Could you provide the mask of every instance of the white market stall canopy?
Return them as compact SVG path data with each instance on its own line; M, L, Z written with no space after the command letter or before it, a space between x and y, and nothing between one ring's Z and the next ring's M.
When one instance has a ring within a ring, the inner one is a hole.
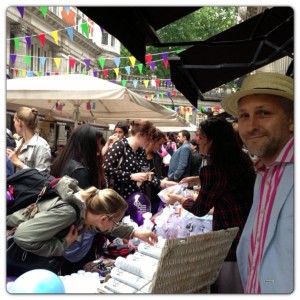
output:
M161 105L147 100L135 93L122 86L91 76L79 74L71 74L67 75L59 75L10 79L7 80L7 109L16 109L19 105L33 107L40 109L40 113L46 114L51 112L56 116L84 121L101 123L101 120L108 119L114 120L125 119L140 119L173 120L173 122L183 122L183 127L185 122L181 120L176 112Z

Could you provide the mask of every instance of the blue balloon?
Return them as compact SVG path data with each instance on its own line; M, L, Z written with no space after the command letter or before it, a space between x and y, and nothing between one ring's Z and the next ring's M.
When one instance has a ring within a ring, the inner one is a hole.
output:
M23 293L21 294L28 293L33 294L37 293L50 294L58 294L65 293L65 288L63 283L61 279L54 273L48 270L42 269L34 269L23 274L16 279L8 288L8 293Z
M130 218L140 226L143 224L143 213L147 212L151 212L151 202L147 196L143 193L139 192L135 192L130 195L126 200L128 204L128 208L127 210L130 216Z

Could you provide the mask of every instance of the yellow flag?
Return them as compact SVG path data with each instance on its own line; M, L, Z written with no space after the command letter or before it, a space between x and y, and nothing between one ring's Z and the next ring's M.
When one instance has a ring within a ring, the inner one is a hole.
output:
M134 56L130 56L132 57L129 57L129 59L133 68L135 66L136 58Z
M144 84L146 88L148 88L149 80L144 80Z
M56 44L58 45L58 31L55 31L51 32L51 34Z
M59 69L61 60L60 58L54 58L54 61L56 65L57 69Z
M114 68L114 71L116 75L116 78L118 78L119 72L119 68Z

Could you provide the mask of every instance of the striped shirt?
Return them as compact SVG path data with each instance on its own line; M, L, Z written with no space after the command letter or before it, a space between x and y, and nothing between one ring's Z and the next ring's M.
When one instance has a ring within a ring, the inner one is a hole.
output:
M294 140L292 137L285 146L275 161L269 166L266 168L260 159L254 164L258 174L261 178L259 201L257 208L250 239L250 247L248 255L248 271L245 289L245 293L261 293L259 278L259 272L262 259L269 222L272 209L277 190L287 163L294 162Z

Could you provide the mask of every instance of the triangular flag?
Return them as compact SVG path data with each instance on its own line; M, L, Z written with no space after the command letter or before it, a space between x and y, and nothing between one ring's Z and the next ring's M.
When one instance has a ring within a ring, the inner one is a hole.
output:
M156 87L159 87L160 81L160 79L156 79L155 82Z
M161 54L162 58L164 62L168 59L168 54L169 53L165 52Z
M136 66L135 65L136 59L134 56L130 56L129 59L131 63L132 67Z
M142 74L143 64L138 64L137 66L140 74Z
M123 79L121 82L122 86L125 87L126 87L127 80Z
M114 71L116 75L116 78L118 78L119 72L119 68L114 68Z
M45 35L46 34L42 33L40 34L39 35L40 41L42 45L43 48L45 44Z
M85 58L87 59L84 59L85 65L86 63L86 68L89 69L91 59Z
M151 100L153 100L155 95L153 94L150 95Z
M57 69L59 69L60 65L60 63L61 59L59 58L54 58L54 61L56 65Z
M27 45L30 50L31 47L31 37L30 36L26 36L25 38Z
M89 100L86 104L86 108L87 110L91 110L91 105Z
M150 64L150 63L152 59L152 54L149 54L145 55L145 58L148 64Z
M24 58L26 66L29 66L31 61L31 56L25 55Z
M67 27L66 29L70 39L73 41L73 27Z
M20 50L19 42L19 38L17 36L15 39L14 37L14 42L16 50Z
M26 73L27 77L33 77L33 71L27 71Z
M46 72L46 76L50 76L50 72Z
M22 70L22 77L25 77L27 73L26 70Z
M94 101L92 104L92 109L96 109L96 103Z
M42 66L43 68L44 66L46 61L46 57L39 57L40 63Z
M149 65L150 65L150 68L153 73L155 70L155 66L156 62L152 61L151 61Z
M160 92L160 97L163 98L164 98L164 93L162 92Z
M116 80L114 79L112 79L109 81L116 84Z
M17 69L14 70L16 76L18 76L19 72L19 70Z
M48 7L46 6L40 6L40 10L42 13L45 18L47 14L47 11Z
M14 64L17 56L16 54L10 54L10 59L12 64Z
M164 61L163 62L164 66L167 70L168 66L168 60Z
M108 75L108 71L109 70L105 69L102 71L104 76L107 77Z
M128 75L130 75L130 66L126 66L125 69Z
M69 14L70 8L70 6L66 6L64 7L67 14Z
M171 81L170 79L166 79L166 83L167 87L170 87Z
M148 99L148 95L143 96L147 99Z
M24 13L24 7L23 6L21 7L22 6L17 6L17 8L20 14L22 19L23 19Z
M117 68L119 68L120 62L120 58L118 57L116 57L113 59L115 64Z
M83 32L87 39L89 36L88 27L88 23L87 22L85 23L80 24L80 28L81 27Z
M71 67L71 69L74 69L75 63L75 59L70 57L69 60L69 64Z
M169 90L167 93L167 97L169 97L170 99L171 94Z
M177 93L176 90L173 90L172 93L175 97Z
M41 71L37 71L38 76L42 76L42 72Z
M99 58L98 60L99 64L102 69L104 68L105 62L106 59L104 58Z
M137 86L138 80L133 80L133 85L135 89Z
M93 75L94 77L98 77L98 71L93 71Z
M157 92L156 97L156 99L159 99L159 94Z
M83 75L87 75L87 71L82 71L81 74Z
M51 32L51 34L56 44L58 45L58 31L55 31Z
M183 51L185 50L183 49L179 50L176 50L176 54L178 54L182 52Z
M143 82L146 88L148 88L149 80L144 80Z

